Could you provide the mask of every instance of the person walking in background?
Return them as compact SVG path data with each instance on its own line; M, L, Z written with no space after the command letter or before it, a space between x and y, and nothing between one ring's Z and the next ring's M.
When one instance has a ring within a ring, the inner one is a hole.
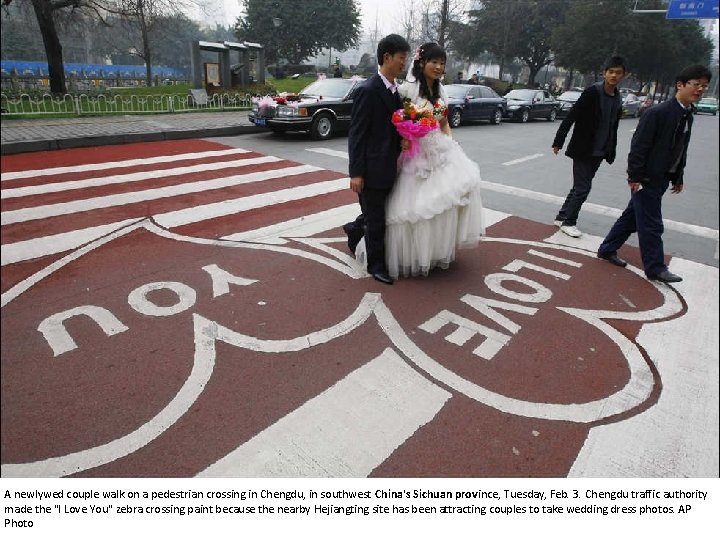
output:
M463 82L463 72L458 72L456 78L454 82L457 84L462 84Z
M563 146L569 130L574 125L573 133L565 155L573 159L573 185L555 219L555 223L564 234L577 238L583 235L576 225L580 210L590 193L593 179L603 159L612 164L616 157L617 131L622 112L622 99L617 87L626 74L625 60L618 55L609 59L603 70L603 81L586 88L559 127L552 145L553 152L557 155Z
M612 227L598 249L597 256L621 267L626 266L626 262L617 256L617 252L633 232L637 232L644 270L649 279L669 283L682 281L681 277L671 273L665 263L662 236L664 230L661 204L663 196L670 184L672 193L677 194L683 192L685 167L693 120L693 104L701 99L711 79L711 73L704 65L694 65L686 68L676 76L676 99L671 99L648 109L641 118L632 139L627 171L631 197L628 206Z
M475 72L467 82L467 84L477 85L478 83L478 76Z
M388 274L385 251L386 201L396 181L398 160L401 150L401 139L392 121L392 114L402 106L395 79L405 71L405 64L411 46L401 35L391 34L381 40L377 47L378 72L363 83L354 97L352 115L348 138L350 188L358 195L362 213L352 222L346 224L342 227L348 237L348 247L353 254L364 235L367 254L367 270L376 280L391 285L394 281Z

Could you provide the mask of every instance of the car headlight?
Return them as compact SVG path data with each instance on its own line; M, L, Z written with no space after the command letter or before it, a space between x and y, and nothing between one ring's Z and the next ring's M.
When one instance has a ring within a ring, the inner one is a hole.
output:
M516 105L511 105L507 107L509 108L507 109L512 110L516 110L520 108L520 106Z
M276 116L279 117L291 117L296 116L296 109L292 107L279 105L276 110Z

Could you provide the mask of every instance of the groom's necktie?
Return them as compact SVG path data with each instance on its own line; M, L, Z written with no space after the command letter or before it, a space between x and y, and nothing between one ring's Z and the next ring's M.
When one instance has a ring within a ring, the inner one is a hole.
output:
M393 83L388 89L388 90L391 94L393 99L393 102L396 108L401 108L402 104L401 99L400 101L399 93L397 89L397 85Z

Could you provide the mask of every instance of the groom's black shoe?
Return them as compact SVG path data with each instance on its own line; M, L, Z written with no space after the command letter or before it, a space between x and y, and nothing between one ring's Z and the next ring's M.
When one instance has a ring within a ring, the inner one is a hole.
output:
M386 284L391 285L395 282L394 281L389 275L386 271L378 271L376 272L372 272L371 274L374 279L381 282Z
M354 222L349 222L351 223L347 223L342 227L348 238L348 247L351 253L355 253L356 248L363 235L362 231L356 226Z

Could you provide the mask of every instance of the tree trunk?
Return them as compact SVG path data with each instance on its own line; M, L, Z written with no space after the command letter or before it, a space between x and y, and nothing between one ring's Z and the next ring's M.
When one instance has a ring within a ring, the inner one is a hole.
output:
M147 22L144 11L144 5L139 2L139 12L138 17L140 25L143 45L143 58L145 62L146 72L146 83L148 87L152 87L152 76L151 72L152 62L152 54L149 39L149 34Z
M529 69L529 73L528 84L531 88L535 86L537 74L539 73L539 68L533 65L531 65L527 64Z
M449 15L449 0L442 0L442 3L440 17L440 23L438 39L438 45L443 48L445 48L445 36L447 32L448 23Z
M53 94L62 94L67 92L64 69L62 50L62 46L58 37L53 15L53 11L50 3L42 0L32 0L34 10L41 33L47 58L50 85L50 89Z

